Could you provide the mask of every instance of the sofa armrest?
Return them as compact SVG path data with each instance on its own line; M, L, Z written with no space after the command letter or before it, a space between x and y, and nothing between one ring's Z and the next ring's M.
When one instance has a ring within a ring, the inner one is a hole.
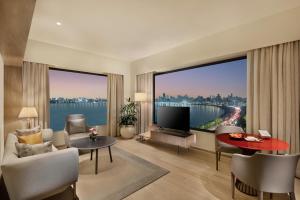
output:
M75 147L63 150L47 153L27 157L16 159L1 166L4 180L11 200L39 199L43 199L63 191L64 189L78 180L79 166L79 160L78 151Z

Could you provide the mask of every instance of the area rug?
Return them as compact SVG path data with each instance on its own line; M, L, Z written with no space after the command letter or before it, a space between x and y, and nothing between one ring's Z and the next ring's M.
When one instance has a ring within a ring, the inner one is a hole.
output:
M80 169L79 180L77 184L77 194L80 200L102 200L100 199L113 200L122 199L153 182L168 173L169 171L158 166L123 150L113 146L112 151L113 162L110 163L108 148L99 151L99 163L98 174L95 176L95 158L90 162L90 154L80 155Z

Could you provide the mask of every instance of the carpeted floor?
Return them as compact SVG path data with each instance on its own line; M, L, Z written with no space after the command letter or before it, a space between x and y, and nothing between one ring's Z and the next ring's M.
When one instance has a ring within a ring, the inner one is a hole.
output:
M80 170L79 179L77 185L77 195L80 200L100 200L104 199L109 200L113 200L122 199L160 178L168 173L168 171L162 168L125 151L115 147L112 148L113 163L110 163L108 149L103 149L99 151L99 167L98 174L95 176L95 159L90 162L90 154L85 154L80 156ZM58 195L53 199L71 199L72 192L69 190L62 194Z

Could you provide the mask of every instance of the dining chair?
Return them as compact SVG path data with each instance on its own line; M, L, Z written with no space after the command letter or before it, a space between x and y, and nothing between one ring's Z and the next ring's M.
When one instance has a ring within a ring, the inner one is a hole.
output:
M234 200L235 192L235 184L237 179L248 185L252 187L258 191L258 199L263 200L264 191L272 194L275 193L288 193L290 199L295 200L294 186L297 163L300 157L300 154L290 155L278 155L257 153L255 155L249 156L238 154L233 154L231 163L232 191L232 197Z
M230 145L220 141L216 138L215 139L215 143L216 161L216 169L218 172L218 165L221 158L221 152L228 153L241 153L241 149L232 145ZM220 127L219 125L215 131L215 136L219 135L217 134L230 133L244 133L244 131L241 127L233 126L229 126L221 125Z

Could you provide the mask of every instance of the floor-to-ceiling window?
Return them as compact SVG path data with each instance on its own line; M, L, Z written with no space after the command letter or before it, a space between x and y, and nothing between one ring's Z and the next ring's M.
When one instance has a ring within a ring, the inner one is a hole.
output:
M154 91L155 98L154 105L154 123L156 122L157 112L160 106L186 106L190 107L190 127L194 129L210 131L214 131L217 126L221 124L228 125L236 125L245 128L246 124L246 118L245 120L246 110L247 72L247 62L245 57L213 63L162 73L155 74L154 79Z
M97 125L101 125L106 124L106 118L107 109L106 105L107 101L107 77L103 75L88 73L73 71L62 70L51 68L49 72L50 94L50 127L56 131L64 129L65 123L65 117L70 114L84 114L87 120L87 124L91 126Z

